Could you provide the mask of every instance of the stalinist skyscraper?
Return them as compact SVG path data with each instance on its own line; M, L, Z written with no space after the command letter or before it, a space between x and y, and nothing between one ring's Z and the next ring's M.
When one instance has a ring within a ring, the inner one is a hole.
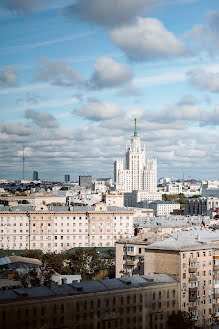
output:
M114 178L117 190L130 193L133 191L145 191L149 193L157 193L157 163L156 159L147 159L147 165L145 165L145 157L146 159L145 146L141 145L140 137L137 135L136 120L135 118L134 136L131 136L130 146L126 150L126 165L124 170L123 159L116 159L114 163Z

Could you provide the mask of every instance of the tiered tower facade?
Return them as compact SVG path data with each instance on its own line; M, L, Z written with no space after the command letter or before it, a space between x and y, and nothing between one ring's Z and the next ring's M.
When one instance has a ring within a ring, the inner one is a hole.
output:
M135 118L135 125L134 134L131 138L130 145L126 150L126 165L124 170L123 159L116 159L114 163L114 180L116 185L116 189L125 192L140 191L138 190L148 191L149 193L153 193L157 192L157 163L156 159L148 159L146 166L145 161L146 156L145 147L141 145L140 137L137 135L136 120Z

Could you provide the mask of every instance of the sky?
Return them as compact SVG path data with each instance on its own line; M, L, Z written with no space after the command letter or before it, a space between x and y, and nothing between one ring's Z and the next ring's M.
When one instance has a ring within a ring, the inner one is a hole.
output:
M158 158L158 177L206 179L218 179L219 165L219 7L218 0L52 0L1 0L0 7L0 179L22 179L22 158L24 146L25 164L25 179L32 179L33 170L39 171L39 178L45 180L64 180L64 174L70 174L73 181L81 174L90 174L96 177L113 177L113 163L116 158L125 157L125 150L134 131L134 119L137 118L137 130L142 142L146 147L146 156Z

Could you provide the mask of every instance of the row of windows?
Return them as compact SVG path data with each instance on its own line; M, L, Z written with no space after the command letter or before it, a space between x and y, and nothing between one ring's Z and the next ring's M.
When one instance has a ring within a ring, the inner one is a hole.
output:
M212 256L212 251L210 250L211 251L206 252L208 251L198 252L193 252L189 254L185 253L183 253L183 258L189 257L190 258L198 257L203 256L203 257L208 256Z

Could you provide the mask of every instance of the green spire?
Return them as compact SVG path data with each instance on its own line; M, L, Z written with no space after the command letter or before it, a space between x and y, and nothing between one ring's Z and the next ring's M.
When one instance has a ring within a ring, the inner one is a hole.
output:
M136 117L135 119L135 126L134 133L134 137L137 137L137 133L136 122Z

